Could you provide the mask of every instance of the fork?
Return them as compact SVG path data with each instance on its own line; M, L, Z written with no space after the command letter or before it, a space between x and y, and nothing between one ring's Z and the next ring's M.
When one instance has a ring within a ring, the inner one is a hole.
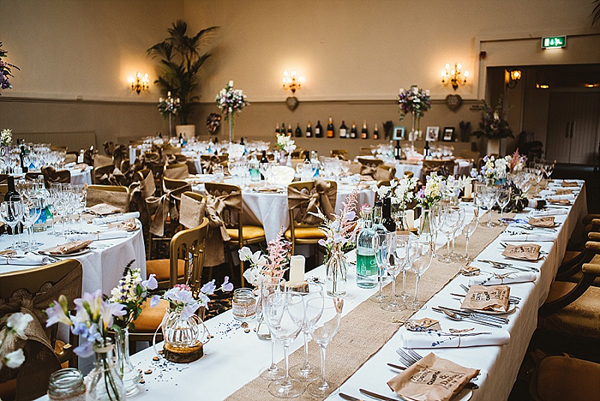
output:
M416 358L411 355L403 349L398 347L397 352L407 367L410 367L421 359L421 357Z
M509 300L514 302L515 303L519 303L521 300L521 298L516 296L511 296L513 295L509 296ZM460 284L460 287L466 292L470 291L469 290L469 287L463 284Z
M489 260L476 260L479 262L491 264L494 268L501 269L513 269L526 272L539 272L539 269L534 267L518 266L514 266L513 264L509 263L495 261Z

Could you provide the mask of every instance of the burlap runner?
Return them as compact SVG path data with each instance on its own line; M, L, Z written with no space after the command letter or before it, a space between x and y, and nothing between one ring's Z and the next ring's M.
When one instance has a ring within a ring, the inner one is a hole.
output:
M406 320L415 312L407 311L392 313L382 310L379 304L366 300L342 318L339 332L327 348L327 380L333 389L338 388L384 345L396 332L402 324L398 323ZM457 275L463 264L447 264L434 259L430 267L422 276L419 288L419 301L427 301L438 292ZM278 400L267 391L268 381L258 377L230 396L227 400ZM470 239L469 250L470 255L476 255L483 251L500 233L504 231L504 227L495 227L489 228L480 226ZM317 369L320 365L318 346L312 340L309 344L309 356L310 364ZM302 346L288 357L290 366L300 363L304 360L304 350ZM415 291L415 276L409 272L406 287L408 291ZM459 236L455 244L457 252L463 253L465 244L464 236ZM315 399L306 391L298 400L310 400ZM399 275L397 282L397 290L401 291L401 279ZM386 285L384 292L391 292L391 285ZM514 217L514 215L506 213L504 217ZM487 216L483 216L481 221L487 221ZM498 215L494 212L493 219ZM265 361L269 356L265 355Z

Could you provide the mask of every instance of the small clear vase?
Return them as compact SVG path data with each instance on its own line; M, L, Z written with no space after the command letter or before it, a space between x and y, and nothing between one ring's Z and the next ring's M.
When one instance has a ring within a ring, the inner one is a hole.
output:
M123 381L127 396L131 396L137 394L139 390L138 384L141 379L141 372L135 369L130 359L129 346L129 332L128 328L115 331L116 366L117 370Z
M420 217L419 226L419 236L424 238L424 240L428 241L433 248L435 240L435 233L431 223L431 209L423 209Z
M330 251L328 259L326 263L326 289L327 295L334 297L341 297L346 295L347 279L347 263L345 255L339 245L335 245L333 249Z
M120 376L113 360L113 354L114 346L111 339L106 339L103 346L94 346L96 360L94 369L90 374L90 380L87 394L89 399L100 401L121 401L126 399L126 391Z

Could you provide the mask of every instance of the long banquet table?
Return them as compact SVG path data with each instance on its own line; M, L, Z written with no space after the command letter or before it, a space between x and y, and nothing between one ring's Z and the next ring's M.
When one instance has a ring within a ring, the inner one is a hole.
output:
M246 333L232 317L231 310L207 321L206 325L214 337L205 347L205 355L199 360L188 365L177 365L163 360L153 361L154 351L151 347L131 356L135 365L147 374L138 399L188 399L221 400L233 395L232 399L253 399L251 385L263 390L259 399L273 399L266 390L268 383L257 377L260 370L269 364L271 348L270 342L258 340L253 331ZM557 239L552 242L541 242L542 251L548 252L545 259L534 264L541 270L534 283L511 284L511 294L523 298L517 309L510 317L510 323L503 328L510 333L510 342L503 346L484 346L469 348L443 348L434 350L437 355L465 366L482 370L476 383L481 387L473 392L473 400L505 400L512 389L518 370L537 322L537 310L544 302L572 232L587 210L584 182L579 182L582 189L571 207L566 207L569 213L556 216L556 221L560 223ZM385 322L388 326L394 324L391 337L379 343L370 344L378 334L369 329L348 335L355 328L344 324L357 307L369 306L367 300L376 290L359 289L354 285L355 273L350 264L348 275L348 294L345 300L341 330L328 348L333 348L336 342L345 339L359 352L361 345L374 346L374 352L347 377L331 380L340 391L359 397L358 388L365 388L398 399L385 383L397 373L386 366L386 362L399 362L395 350L402 346L401 336L403 328L394 318L403 316L387 312L361 318L376 325L377 316L386 316L390 320ZM443 327L461 328L473 327L473 323L454 322L432 311L431 306L444 305L460 306L450 293L461 293L460 284L468 284L468 278L455 274L460 266L456 264L442 266L449 278L448 283L430 292L433 297L413 316L438 318ZM482 239L481 232L492 233L480 228L474 234L484 246L479 258L500 258L501 248L497 234ZM335 353L329 352L327 362L328 379L332 379L343 361L336 358ZM307 274L307 277L318 277L324 280L325 268L321 266ZM311 343L311 363L317 368L316 347ZM290 348L290 353L301 348L302 340L300 335ZM290 356L291 365L300 361L300 351ZM474 262L484 272L492 272L491 266ZM422 284L435 273L432 268L423 275ZM341 399L336 389L328 399ZM280 346L276 346L276 359L281 360ZM468 218L472 218L472 207L467 204ZM300 399L312 399L306 392ZM443 245L443 239L438 238L437 246ZM352 354L339 359L351 360ZM423 355L431 350L417 350ZM457 238L457 248L462 242ZM525 217L526 212L516 217ZM350 261L354 254L348 254Z

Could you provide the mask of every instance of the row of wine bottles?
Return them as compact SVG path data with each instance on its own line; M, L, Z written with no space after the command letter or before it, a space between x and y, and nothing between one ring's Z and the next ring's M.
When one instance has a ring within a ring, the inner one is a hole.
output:
M276 135L283 134L287 134L288 136L303 137L304 135L308 138L312 137L321 138L326 136L328 138L336 138L336 130L333 123L331 115L324 131L319 119L313 130L310 120L308 123L304 134L298 122L297 126L293 132L292 127L289 123L286 130L286 124L282 122L281 127L277 124L275 132ZM358 139L356 138L369 139L369 131L365 120L359 134L355 121L354 120L349 130L344 121L343 120L338 130L338 137L343 138ZM372 134L372 139L379 139L381 138L377 124L375 124Z

